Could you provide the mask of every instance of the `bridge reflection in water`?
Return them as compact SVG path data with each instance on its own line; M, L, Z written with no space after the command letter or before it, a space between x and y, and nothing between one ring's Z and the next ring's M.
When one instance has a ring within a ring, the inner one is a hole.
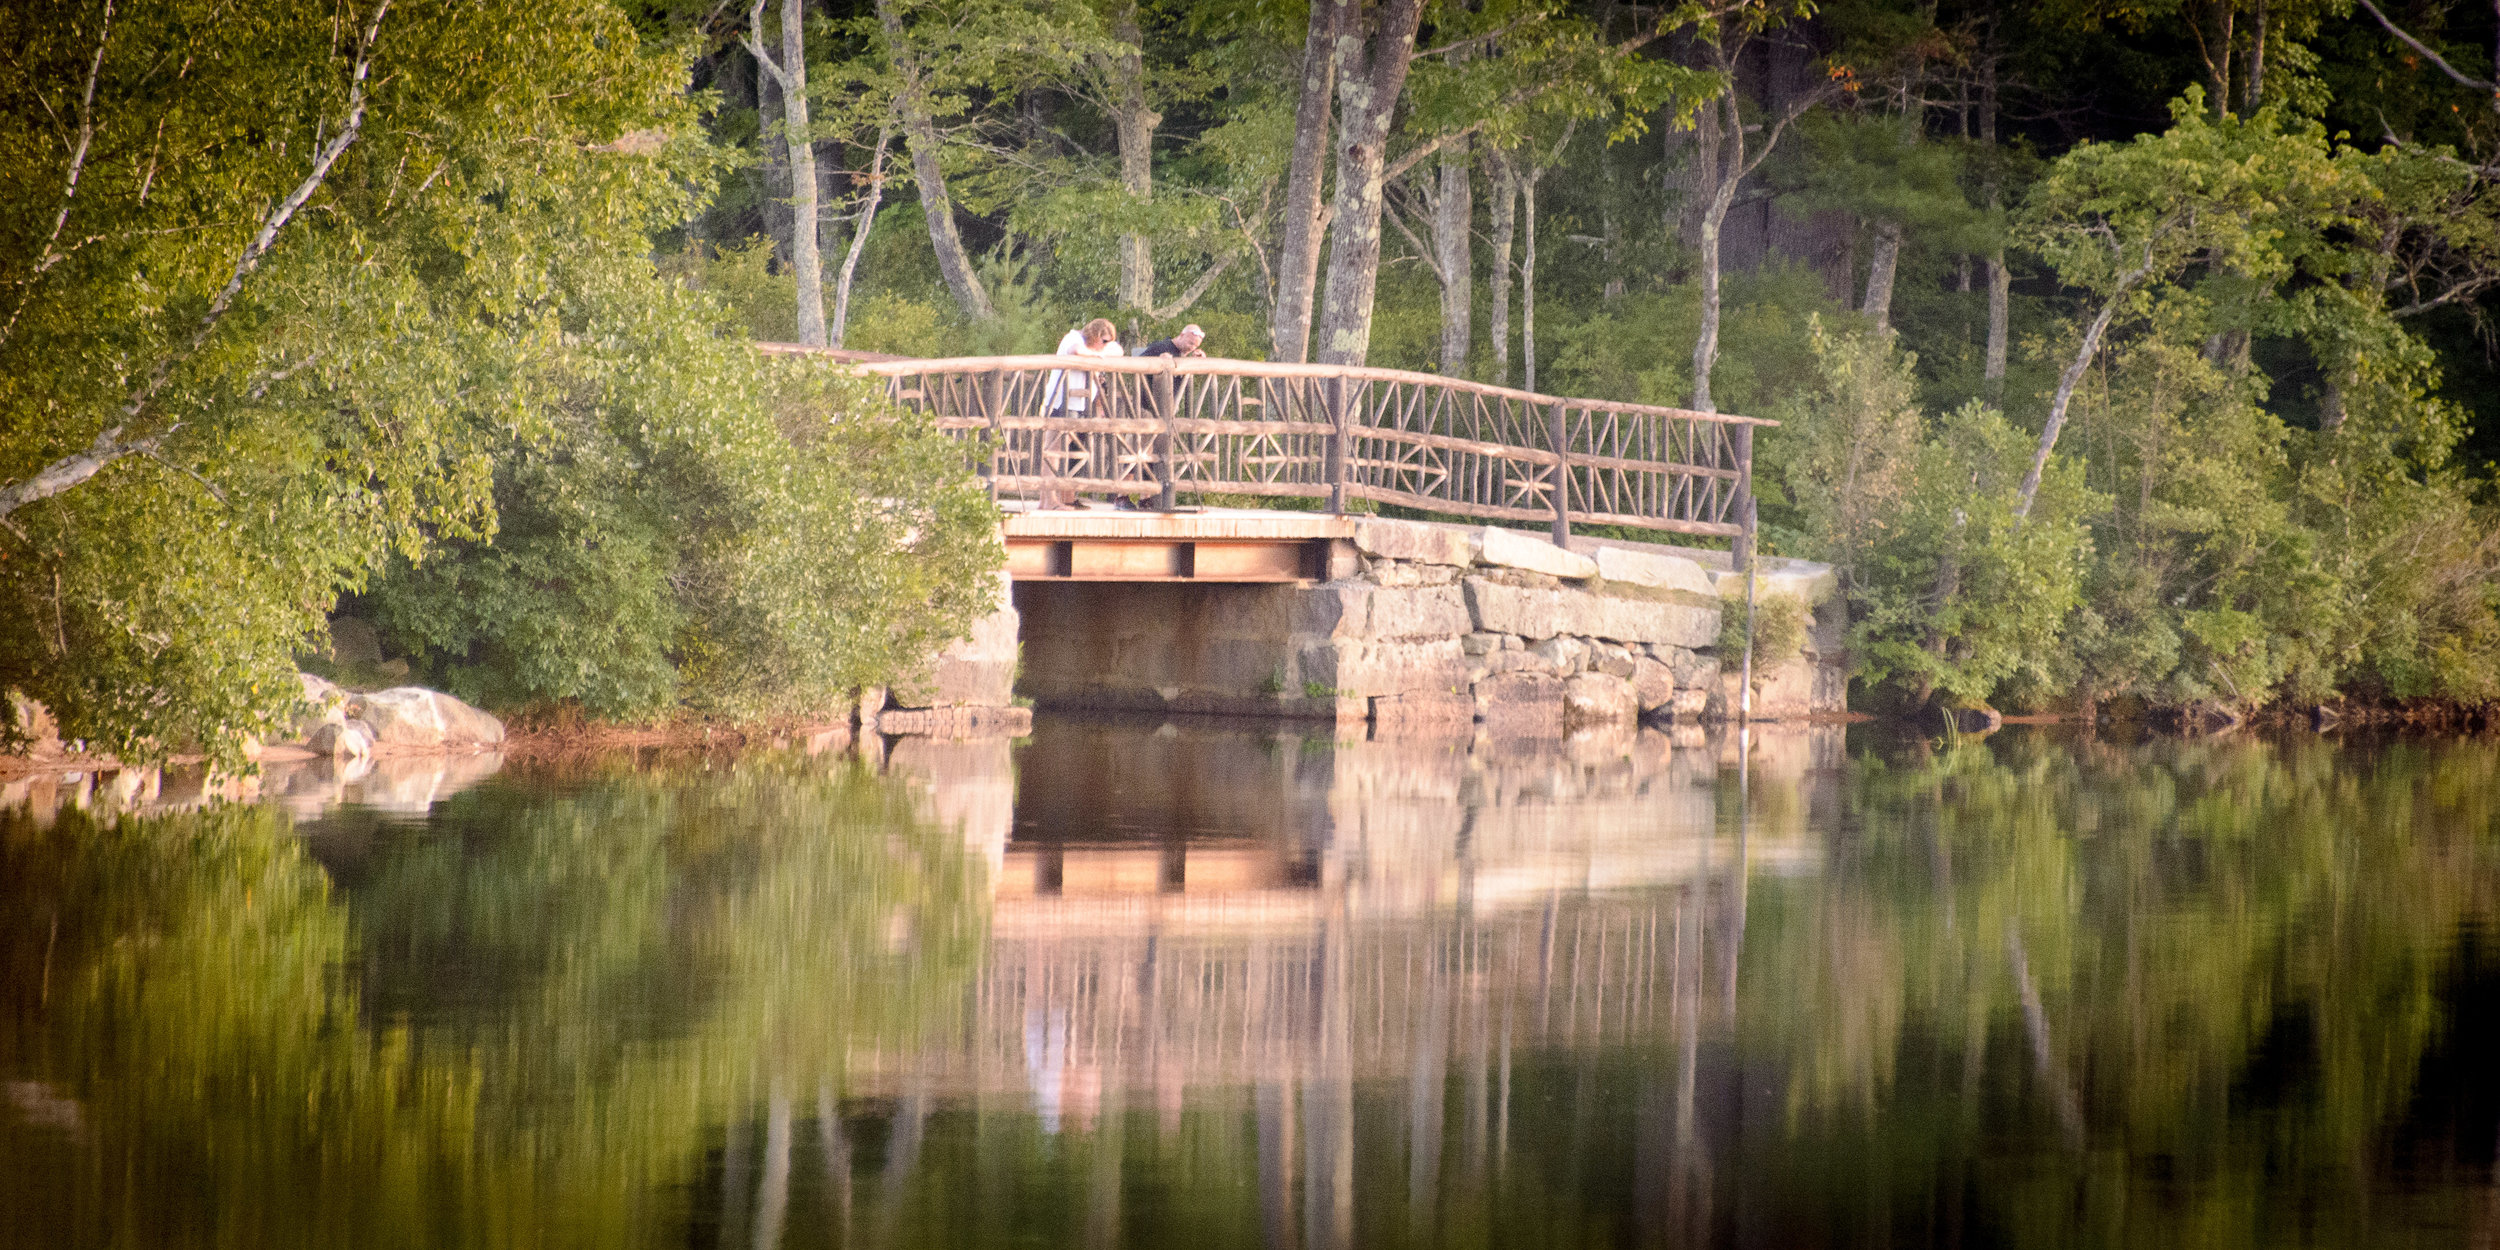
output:
M1516 742L1330 741L1283 729L1057 725L1027 745L904 739L888 766L920 787L929 816L961 829L969 850L988 859L993 900L988 952L958 1026L903 1047L850 1057L852 1095L894 1100L893 1167L905 1166L933 1099L1036 1116L1045 1134L1098 1136L1093 1204L1119 1204L1122 1127L1151 1120L1175 1136L1187 1110L1254 1114L1269 1244L1342 1245L1353 1234L1356 1086L1403 1089L1409 1209L1429 1226L1448 1165L1477 1176L1501 1165L1511 1145L1515 1063L1531 1051L1644 1049L1677 1056L1655 1122L1670 1190L1695 1194L1694 1077L1704 1026L1733 1016L1749 874L1812 872L1820 844L1806 830L1837 801L1838 728L1791 728L1770 739L1647 731Z

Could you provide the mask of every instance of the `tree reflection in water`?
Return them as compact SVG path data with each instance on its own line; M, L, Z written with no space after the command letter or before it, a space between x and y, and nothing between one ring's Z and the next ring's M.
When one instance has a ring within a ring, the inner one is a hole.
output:
M1650 734L1559 742L1343 742L1265 729L1052 722L1028 743L895 741L879 766L768 755L509 771L418 813L351 804L292 824L277 804L115 822L73 810L0 816L0 1245L1264 1245L2381 1244L2490 1236L2495 1214L2500 965L2491 954L2500 751L2491 741L2342 745L2318 740L2103 743L2022 731L1947 746L1775 729L1754 741Z

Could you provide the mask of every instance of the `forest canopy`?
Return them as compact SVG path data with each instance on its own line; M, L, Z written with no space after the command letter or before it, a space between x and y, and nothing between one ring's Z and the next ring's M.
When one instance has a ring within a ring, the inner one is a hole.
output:
M2492 491L2500 412L2486 318L2500 260L2491 182L2500 146L2491 19L2434 6L2229 0L2160 5L1721 1L1659 7L1527 0L1186 4L1133 0L789 0L740 12L648 7L646 25L698 32L709 133L750 158L670 244L672 267L732 303L757 335L916 355L1045 349L1067 326L1108 314L1137 341L1201 323L1216 354L1418 368L1534 389L1779 417L1762 441L1765 549L1837 563L1852 607L1858 697L1867 707L1959 702L2076 710L2111 700L2239 715L2266 703L2500 697L2500 550Z

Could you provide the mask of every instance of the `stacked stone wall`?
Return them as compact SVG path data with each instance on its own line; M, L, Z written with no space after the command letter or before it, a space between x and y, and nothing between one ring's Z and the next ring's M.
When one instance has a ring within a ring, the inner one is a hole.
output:
M1021 691L1043 707L1315 717L1395 732L1482 724L1497 734L1542 734L1582 724L1695 722L1728 716L1738 693L1716 649L1724 612L1743 609L1723 596L1725 578L1692 559L1657 548L1603 547L1585 555L1520 531L1366 519L1354 527L1349 575L1317 584L1019 583L1014 598L1024 626ZM1768 719L1840 711L1846 690L1838 667L1839 625L1826 597L1807 653L1757 672L1755 714Z

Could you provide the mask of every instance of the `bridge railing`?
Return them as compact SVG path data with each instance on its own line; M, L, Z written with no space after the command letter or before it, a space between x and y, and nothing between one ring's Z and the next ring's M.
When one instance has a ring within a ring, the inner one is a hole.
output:
M1167 509L1181 493L1320 498L1335 512L1360 499L1476 518L1550 523L1559 539L1576 522L1737 538L1747 532L1753 428L1776 422L1660 406L1555 396L1401 370L1195 358L1105 358L1086 361L1096 392L1083 416L1050 412L1053 376L1072 362L1058 355L904 360L825 352L847 358L862 372L882 379L893 399L927 413L951 436L981 444L979 462L996 496L1038 500L1074 491L1150 496Z

